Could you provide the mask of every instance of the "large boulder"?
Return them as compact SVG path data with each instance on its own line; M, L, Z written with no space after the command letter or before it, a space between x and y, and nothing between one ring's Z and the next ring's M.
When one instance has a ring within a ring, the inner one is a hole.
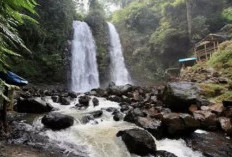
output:
M16 105L17 111L21 113L42 113L49 112L53 110L53 108L50 104L43 100L39 97L35 98L29 98L27 99L19 98Z
M223 131L225 131L228 135L232 135L232 124L230 119L225 117L220 117L219 119L220 125Z
M99 104L99 100L97 98L93 98L92 101L94 106L98 106Z
M108 88L107 90L110 95L117 95L118 96L127 95L127 92L131 91L133 87L131 85L127 84L128 85L121 86L117 86L113 85L109 87Z
M102 116L103 112L102 110L97 110L99 111L95 111L88 113L91 115L95 118L98 118Z
M131 123L135 123L136 122L138 117L146 117L147 114L138 108L135 108L135 109L128 112L124 118L124 121L131 122Z
M176 135L180 135L185 131L185 127L184 123L181 118L180 120L180 115L176 113L168 113L163 115L163 124L165 128L167 134L172 136Z
M60 97L60 100L59 98L61 105L70 105L71 102L70 101L67 97Z
M219 122L217 117L216 114L212 113L211 111L203 110L197 110L199 111L195 111L193 114L194 118L195 119L199 121L200 121L201 127L203 129L212 130L216 130L218 127Z
M116 111L112 114L114 115L113 118L116 122L117 121L123 120L124 116L121 112L117 111Z
M74 118L70 116L66 115L56 112L52 112L46 115L42 118L42 122L46 127L54 130L58 130L65 129L73 125L74 123Z
M165 88L163 94L163 100L166 105L170 108L175 111L187 111L190 106L190 105L199 103L198 102L198 101L200 90L199 86L195 83L189 82L175 82L171 83L168 83Z
M195 133L195 132L193 133L185 139L188 146L195 150L202 152L203 155L207 157L231 157L232 155L232 141L231 139L227 139L223 134L220 134L211 132L201 133Z
M117 134L118 137L121 136L129 152L135 154L143 156L151 154L155 154L156 152L156 146L155 142L153 138L147 131L139 129L128 129L130 130L119 131Z
M60 101L60 97L58 96L53 96L50 98L54 101L52 102L58 103Z
M163 116L162 123L165 129L163 130L167 131L165 133L169 136L173 137L185 135L189 134L196 130L196 129L200 127L200 122L192 117L192 116L188 114L170 113L164 113Z
M80 96L79 99L79 103L87 107L89 106L89 102L91 98L87 96Z
M136 120L136 125L137 125L143 128L149 132L155 137L157 138L155 139L161 139L163 136L163 129L162 122L159 120L153 119L155 118L142 117L138 117L137 122Z

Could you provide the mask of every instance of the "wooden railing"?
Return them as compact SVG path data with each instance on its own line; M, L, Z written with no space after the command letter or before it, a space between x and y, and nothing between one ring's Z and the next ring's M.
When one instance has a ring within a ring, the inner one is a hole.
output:
M216 51L218 49L216 47L212 46L213 47L208 47L208 48L196 51L195 52L196 57L199 59L200 59L200 58L205 56L206 58L211 57L212 53Z

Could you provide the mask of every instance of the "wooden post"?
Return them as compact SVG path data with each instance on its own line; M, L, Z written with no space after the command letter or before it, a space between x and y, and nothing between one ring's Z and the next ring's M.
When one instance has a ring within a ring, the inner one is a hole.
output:
M207 45L205 43L204 48L205 56L208 61L207 50L206 52Z
M217 43L213 42L214 48L214 53L216 50L216 44Z
M195 56L197 59L198 62L197 50L196 52L196 47L194 47L194 52Z

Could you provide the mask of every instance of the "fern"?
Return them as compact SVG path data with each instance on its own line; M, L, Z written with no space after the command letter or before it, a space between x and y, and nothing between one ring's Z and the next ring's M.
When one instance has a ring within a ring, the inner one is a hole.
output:
M36 14L35 7L38 4L33 0L0 0L1 7L0 8L0 70L4 70L10 66L6 63L10 56L11 57L13 56L17 57L21 57L21 56L17 51L21 48L27 51L27 52L31 52L26 46L23 41L20 37L18 33L17 28L19 25L23 24L25 20L30 21L34 23L38 23L38 22L29 16L25 14L21 13L25 10L33 14Z

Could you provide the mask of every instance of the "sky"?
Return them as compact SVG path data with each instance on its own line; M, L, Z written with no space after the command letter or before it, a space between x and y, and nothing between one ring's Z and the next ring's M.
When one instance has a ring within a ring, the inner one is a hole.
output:
M121 6L118 6L112 3L106 2L105 1L106 0L99 0L100 3L103 3L104 2L104 8L106 12L107 13L111 13L121 8L119 7ZM77 6L77 10L80 12L81 9L81 13L87 14L86 13L88 12L89 8L89 0L74 0L80 3L82 5Z

